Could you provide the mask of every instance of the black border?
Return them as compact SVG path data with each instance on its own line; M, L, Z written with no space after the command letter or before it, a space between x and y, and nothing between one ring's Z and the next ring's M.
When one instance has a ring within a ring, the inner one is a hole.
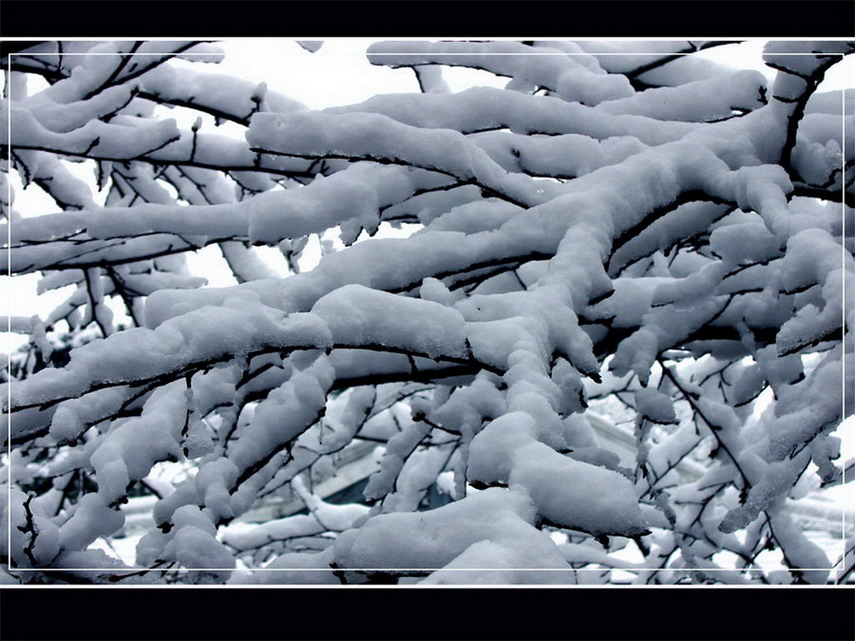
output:
M582 589L507 588L459 589L404 588L263 589L211 588L122 589L26 588L5 589L2 594L4 616L0 625L0 637L5 641L82 641L131 640L184 641L188 639L264 641L279 639L378 641L436 641L554 641L572 639L659 641L852 641L855 637L855 619L852 615L855 590L844 588L693 588L689 586L660 588L653 587Z
M159 587L148 589L130 588L5 586L0 593L0 640L206 640L210 641L288 639L396 641L400 639L490 641L581 639L617 640L848 641L855 639L855 590L848 587L785 588L658 587L429 589L423 588L268 588L260 589ZM291 2L272 0L225 1L161 0L1 0L0 5L0 38L123 37L419 37L705 37L724 38L769 37L855 37L855 3L850 0L634 1L628 0L568 1L362 1L322 0ZM24 43L1 41L3 53L19 49Z
M850 0L647 0L530 0L526 2L502 0L298 0L245 0L234 2L223 0L1 0L0 5L0 37L44 37L68 36L117 38L141 36L186 37L201 34L210 37L304 37L310 36L423 37L544 37L567 38L606 37L794 37L849 37L855 30L855 3Z

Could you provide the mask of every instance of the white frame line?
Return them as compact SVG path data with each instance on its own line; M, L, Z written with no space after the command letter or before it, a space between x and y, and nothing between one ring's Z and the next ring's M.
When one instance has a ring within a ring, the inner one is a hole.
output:
M652 571L695 572L759 573L766 575L771 571L760 568L647 568L643 567L575 568L439 568L243 568L169 568L165 570L147 567L107 568L20 568L12 566L12 529L11 508L12 502L11 411L6 412L7 421L8 493L7 501L8 569L17 572L38 572L53 571L76 572L132 573L144 571L155 572L309 572L380 572L389 573L420 572L516 572L520 571L543 572L578 572L582 571L609 572L619 571L634 572ZM841 242L843 267L842 330L842 344L841 373L843 393L841 420L845 420L845 338L846 330L845 319L846 311L845 300L846 217L845 191L846 161L845 155L846 113L846 90L841 90L842 98L841 162L842 222ZM696 55L699 51L689 52L601 52L566 53L562 52L478 53L479 56L595 56ZM68 52L43 55L69 56L171 56L178 59L185 56L213 56L217 53L207 53L107 52L81 53ZM814 571L842 572L845 567L846 545L846 514L842 509L841 537L843 552L840 559L827 568L797 568L799 572ZM11 77L7 74L7 128L9 139L7 150L8 170L11 176L12 167L11 154L12 145L11 114L12 110ZM8 277L12 279L11 266L11 231L12 225L11 208L11 180L7 180L7 199L9 206L7 226L10 245L7 254L7 265ZM421 53L415 52L393 53L372 53L371 56L427 55L434 56L459 56L459 53ZM9 377L7 388L7 406L11 408L12 399L11 350L8 354L7 370ZM837 56L842 60L846 54L836 53L779 53L774 55L795 56ZM7 54L7 71L11 72L11 60L13 55L34 55L15 52ZM801 40L797 38L778 39L771 38L758 40L793 42ZM11 313L7 317L7 332L11 333ZM85 41L91 39L59 38L63 41ZM297 39L270 37L269 39L295 41ZM827 41L844 41L847 39L823 38ZM118 39L97 40L101 42L122 41ZM731 44L738 44L749 39L738 39ZM608 38L613 42L627 40L618 38ZM238 40L241 38L222 38L222 40ZM845 484L845 467L841 484ZM688 38L687 40L704 40L704 38ZM146 38L151 42L159 39Z

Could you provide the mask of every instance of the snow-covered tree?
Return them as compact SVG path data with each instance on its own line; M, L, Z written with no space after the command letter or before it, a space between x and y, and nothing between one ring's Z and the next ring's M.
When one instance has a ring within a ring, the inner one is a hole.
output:
M2 397L10 419L0 473L3 579L28 582L521 583L841 582L853 578L853 542L830 555L807 536L798 515L805 496L842 481L839 425L851 412L853 361L853 222L855 163L852 94L820 91L825 72L855 50L854 42L772 42L763 51L775 80L693 55L720 42L382 42L368 48L369 62L415 73L420 89L317 112L260 85L176 61L218 62L221 50L204 42L43 42L12 56L2 105L3 137L3 268L11 275L40 274L39 292L69 287L70 297L55 309L7 319L11 330L29 335L29 344L11 356ZM315 485L355 458L376 465L360 498L343 503L325 502ZM443 78L463 66L506 80L504 88L478 86L454 93ZM237 283L210 288L194 259L218 250ZM629 419L625 452L610 445L600 414ZM144 526L132 562L109 550L128 538L129 522ZM296 500L303 511L261 521L251 511ZM29 185L54 199L53 212L28 208ZM12 202L12 171L25 187ZM96 169L91 181L81 178L81 161Z

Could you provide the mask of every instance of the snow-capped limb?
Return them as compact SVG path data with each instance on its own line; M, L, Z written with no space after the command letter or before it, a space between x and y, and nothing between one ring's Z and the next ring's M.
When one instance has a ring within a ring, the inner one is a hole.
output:
M448 186L450 181L407 167L379 167L372 163L357 163L326 178L320 177L301 190L288 190L254 197L249 205L249 239L255 243L277 244L285 239L294 239L349 223L371 231L376 231L382 210L410 198L418 192Z
M604 166L618 163L631 155L644 149L644 145L635 137L614 137L598 140L592 137L575 134L558 135L534 139L529 136L500 131L488 131L468 135L469 139L488 153L492 159L508 171L517 172L540 177L572 178L589 173Z
M231 297L231 302L216 309L207 309L181 316L155 330L137 328L118 333L103 341L97 341L76 349L69 364L64 370L47 370L29 380L26 390L17 390L11 408L21 408L54 403L100 389L124 384L174 380L209 365L236 357L246 358L254 352L322 348L332 345L331 336L319 318L309 315L292 315L282 324L283 315L249 299ZM193 328L206 327L204 334Z
M597 536L612 534L628 536L639 534L646 526L637 504L631 483L617 473L562 456L540 440L546 437L539 435L531 417L523 413L509 413L491 423L475 437L469 449L469 464L467 472L470 482L488 485L499 483L517 487L529 493L533 501L540 519L557 526L588 532ZM559 493L555 493L555 484L566 489Z
M559 55L562 51L541 47L534 53L526 44L512 42L489 42L485 43L453 42L432 43L422 42L385 42L372 45L368 50L368 58L372 63L394 67L438 64L482 69L499 76L504 76L550 90L564 100L594 105L606 100L616 99L632 95L633 90L625 77L618 75L607 75L591 57L577 58Z
M12 143L17 160L26 166L26 162L16 156L22 151L34 150L67 156L89 158L102 162L125 162L133 160L150 164L209 169L241 175L259 173L254 177L257 182L265 173L273 177L308 178L313 175L307 162L276 158L251 152L244 143L224 136L183 131L170 126L167 120L156 129L141 127L140 119L118 116L112 118L109 126L97 120L88 120L86 125L65 133L55 133L42 128L40 124L30 120L30 112L17 108L12 116L16 121ZM0 138L0 145L6 148L9 142ZM104 126L89 126L97 123Z
M742 115L766 104L765 97L766 91L764 75L755 71L741 71L729 76L686 83L678 86L652 89L626 97L605 101L596 108L611 114L636 114L667 121L704 122L728 119L736 115ZM691 96L692 100L686 100L684 96Z
M174 121L170 120L153 123L138 122L133 124L129 121L122 125L110 124L97 120L88 120L85 125L65 133L52 132L42 126L26 108L13 107L11 116L15 121L15 126L12 130L11 139L4 131L0 139L0 145L4 149L8 149L10 145L26 149L42 150L67 154L85 156L91 152L100 153L109 158L119 160L128 160L145 155L163 147L179 139L179 134ZM4 105L0 113L4 119L9 117L6 111L9 105Z
M19 107L27 110L46 130L57 133L67 133L84 126L88 121L101 119L107 116L111 116L129 104L132 97L131 91L126 87L116 86L98 93L94 97L71 103L63 102L54 102L48 91L41 92L17 102Z
M223 120L227 120L246 125L251 115L259 111L267 111L283 113L305 109L303 105L297 101L252 82L236 78L228 78L216 73L201 73L197 71L172 67L162 67L156 71L145 76L139 84L139 96L154 102L189 107Z
M563 560L547 535L533 527L535 516L534 508L525 492L489 489L454 503L423 514L415 513L394 513L380 515L368 520L361 528L343 533L334 543L334 557L338 567L355 568L381 568L389 570L432 569L444 567L466 551L472 544L493 540L521 551L527 548L538 562L527 567L563 567Z
M28 178L46 192L53 199L57 206L66 211L71 210L79 210L94 207L92 191L84 181L70 173L68 169L54 156L45 152L16 149L14 153L15 161L20 167L24 167Z
M136 386L174 380L232 359L243 360L260 354L317 349L360 348L422 356L454 363L477 364L466 341L463 317L456 311L432 302L399 297L354 285L338 289L319 300L311 313L286 314L262 305L254 295L231 295L221 307L204 308L175 317L154 329L140 328L118 333L106 340L93 342L74 351L70 364L63 370L46 370L28 379L25 390L16 389L12 411L50 405L97 391L127 384ZM402 319L409 319L406 327L399 324Z
M579 134L601 139L617 136L634 136L646 145L657 145L676 140L701 125L690 123L664 122L651 118L633 115L611 115L590 107L545 96L536 96L486 87L474 87L454 94L386 94L376 96L355 105L328 108L321 113L333 114L356 113L372 113L385 115L401 123L422 128L437 128L450 129L466 134L491 130L506 129L523 135L538 134L548 135Z
M506 172L462 135L451 131L438 130L428 131L402 124L378 114L329 114L300 112L287 115L259 114L253 117L247 136L251 148L259 151L309 159L338 158L375 161L381 164L395 164L425 169L449 176L461 182L471 182L492 196L523 206L529 206L542 201L546 186L536 186L529 178Z

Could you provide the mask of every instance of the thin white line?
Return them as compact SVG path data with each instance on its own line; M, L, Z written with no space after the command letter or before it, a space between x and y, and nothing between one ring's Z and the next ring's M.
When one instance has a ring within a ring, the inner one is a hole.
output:
M609 572L614 571L637 572L661 570L675 572L732 572L741 573L760 572L766 574L769 570L758 568L729 569L725 568L618 568L614 567L598 568L478 568L474 569L458 568L415 569L385 568L334 568L300 568L290 569L268 568L172 568L168 569L132 567L112 570L116 573L141 571L236 572L242 571L257 572L351 571L358 572L425 572L448 571L470 572L521 571L586 571ZM7 54L7 120L9 143L7 150L8 173L11 178L11 113L12 109L11 90L11 57L15 55L28 56L165 56L217 56L217 52L160 52L70 52L61 54L57 52L33 53L16 52ZM629 53L607 52L511 52L507 53L489 52L435 53L425 52L379 53L370 55L379 56L419 55L444 56L474 55L483 56L591 56L696 55L702 50L688 52L633 52ZM12 570L12 547L11 510L12 500L11 437L11 352L7 366L9 374L7 424L8 480L8 567ZM843 221L842 242L842 255L844 262L843 279L845 284L845 113L846 92L842 89L842 163L841 180ZM16 572L64 571L69 572L110 572L111 568L14 568ZM7 253L7 269L11 279L11 180L6 179L9 204L7 223L9 246ZM842 303L844 324L842 340L843 418L845 415L845 290L844 286ZM775 52L779 56L839 56L842 60L844 53L783 53ZM783 570L814 571L831 571L839 564L835 563L829 568L782 568ZM845 567L845 511L842 511L843 562ZM533 38L548 41L574 41L582 38L566 39ZM757 39L753 38L734 39L734 44ZM11 333L11 313L7 317L7 331ZM824 38L825 41L847 41L847 38ZM700 40L713 38L681 38L680 41ZM294 41L298 39L270 37L277 40ZM609 41L632 40L625 38L608 38ZM238 40L241 38L216 38L216 40ZM786 38L779 41L798 41L798 38ZM7 40L28 40L31 38L7 38ZM77 38L60 38L66 41L73 41ZM149 40L160 40L160 38L145 38ZM324 38L329 41L341 38ZM768 42L778 39L761 39ZM728 38L717 38L717 40L731 40ZM180 39L163 38L170 41ZM504 41L493 37L493 41ZM360 37L355 39L372 40ZM592 37L584 40L597 40ZM809 41L813 38L801 38Z
M472 585L464 584L446 585L426 584L408 584L394 585L372 584L321 585L315 584L284 584L280 585L234 584L225 586L229 588L264 590L273 587L277 588L301 590L306 589L331 590L349 589L353 590L448 589L471 589ZM70 585L44 584L29 585L11 584L3 586L12 589L43 590L96 589L151 589L155 590L168 589L209 589L214 590L223 589L223 585L151 584L115 584ZM478 589L502 590L507 589L564 589L571 588L612 590L616 589L649 590L674 590L674 584L646 584L626 583L604 584L562 584L558 585L532 584L491 584L477 585ZM697 589L706 591L711 589L772 590L788 590L795 589L789 584L770 584L766 585L750 584L681 584L679 590ZM810 585L810 590L839 590L837 585Z
M509 52L505 53L495 52L463 51L456 53L431 52L427 51L419 52L404 52L396 53L384 52L370 53L371 56L392 56L409 55L416 56L425 55L441 57L451 56L531 56L633 56L660 55L664 56L679 55L695 55L716 49L711 47L690 52L668 52L664 51L652 53L644 52L631 53L621 52ZM779 53L775 52L774 56L825 56L846 55L837 53L818 54L808 53Z
M404 55L413 56L427 55L440 57L481 56L556 56L560 57L573 56L622 56L633 57L653 55L670 56L690 56L714 50L714 47L688 52L674 52L670 51L629 53L625 52L495 52L462 51L456 53L423 51L419 52L380 52L368 54L372 56L400 56ZM8 54L10 58L15 55L31 58L35 57L106 56L172 56L179 58L186 56L211 56L222 55L217 52L94 52L90 53L76 52L39 52L29 53L17 52ZM827 57L838 56L842 57L846 55L842 53L791 53L775 52L774 56L816 56ZM239 55L269 55L264 52L248 52ZM349 56L354 55L349 53L337 53L328 55ZM299 56L300 52L285 54Z
M12 354L10 345L7 355L7 406L6 413L7 435L7 504L6 508L7 518L7 567L11 570L13 566L12 555L12 458L11 442L12 432L11 426L12 382L13 377L11 372ZM12 93L11 52L7 57L6 89L7 111L7 134L8 138L7 155L7 238L8 242L7 253L7 272L10 279L12 278L11 240L12 228L12 188L11 184L12 168L11 154L12 144L11 114L12 108ZM7 332L11 334L11 300L7 317Z
M17 568L16 572L38 572L53 571L76 572L101 572L107 574L117 574L130 572L147 571L154 573L163 572L245 572L372 572L398 573L403 572L515 572L519 571L560 572L582 571L609 572L621 571L630 573L655 571L676 572L723 572L742 574L747 572L764 573L771 571L760 568L745 568L739 569L717 568L642 567L624 568L607 566L602 568L573 568L568 566L567 568L451 568L446 567L434 568L276 568L263 567L259 568L191 568L177 567L167 568L163 567L91 568ZM788 568L781 566L780 571L822 571L827 572L830 568Z
M4 37L4 41L54 41L58 40L74 42L141 40L154 42L165 41L196 41L202 44L210 44L216 41L241 41L256 40L293 42L309 40L324 41L384 41L415 42L440 40L445 41L469 41L478 40L503 42L533 40L544 42L678 42L705 41L726 41L735 44L746 42L807 42L819 40L825 42L850 42L851 37L806 36L776 37L748 36L744 37L724 36L694 36L678 37L598 36L594 37L569 35L565 37L545 36L533 36L529 33L516 36L508 36L500 37L484 35L471 35L466 37L437 35L416 37L358 36L335 36L331 37L306 35L300 36L253 36L249 37L231 36L207 36L203 41L197 36L160 37L139 35L127 35L104 38L61 36L28 36Z
M266 567L252 568L208 568L162 567L139 567L130 566L119 568L66 568L60 567L14 568L15 572L100 572L106 574L119 574L141 572L161 573L170 572L329 572L384 572L388 573L409 572L434 572L443 571L466 572L490 572L533 571L544 572L555 571L596 572L625 572L630 573L655 572L725 572L738 574L755 573L767 574L777 569L760 567L746 568L696 568L668 566L664 568L656 567L619 567L607 566L592 568L512 568L387 568L271 568ZM783 565L776 571L821 572L828 572L835 569L839 565L836 561L832 567L810 568L789 568Z
M842 291L841 306L842 310L841 337L841 425L846 418L846 281L846 205L845 201L846 189L846 89L841 91L841 210L842 226L841 231ZM842 578L845 567L845 562L847 542L846 535L846 510L842 508L841 513L842 526L841 535L841 565L837 574ZM845 487L846 465L844 461L841 477L841 485Z

